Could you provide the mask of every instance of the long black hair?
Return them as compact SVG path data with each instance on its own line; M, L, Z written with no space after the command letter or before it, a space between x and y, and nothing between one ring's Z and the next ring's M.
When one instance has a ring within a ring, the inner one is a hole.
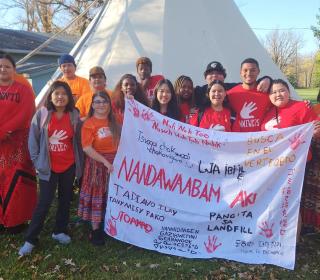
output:
M45 103L45 107L49 110L57 111L53 103L52 102L52 94L56 89L60 87L64 88L65 91L68 97L68 102L65 109L66 112L71 112L75 109L75 105L71 89L67 83L62 81L57 80L51 84L47 98Z
M166 79L161 79L157 84L154 89L154 97L153 102L151 108L156 111L160 113L160 105L159 101L157 97L157 93L160 87L164 84L168 86L171 93L171 98L168 104L167 109L166 116L176 120L179 120L180 116L179 108L177 103L177 99L174 88L170 80Z
M114 114L112 108L111 103L111 99L109 95L104 91L100 91L94 94L93 94L89 112L88 114L88 118L92 117L94 114L94 110L92 106L93 102L96 97L100 97L107 101L109 105L110 109L110 111L107 117L108 122L109 120L110 130L112 134L114 143L118 144L120 137L121 132L121 128L120 126L117 122Z

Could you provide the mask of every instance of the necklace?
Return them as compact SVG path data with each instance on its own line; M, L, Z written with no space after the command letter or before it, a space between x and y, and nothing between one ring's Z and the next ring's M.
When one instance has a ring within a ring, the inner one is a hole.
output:
M13 84L13 82L12 80L8 86L0 86L3 87L7 87L7 89L3 91L3 90L0 91L0 95L3 96L7 95L8 92L11 88Z

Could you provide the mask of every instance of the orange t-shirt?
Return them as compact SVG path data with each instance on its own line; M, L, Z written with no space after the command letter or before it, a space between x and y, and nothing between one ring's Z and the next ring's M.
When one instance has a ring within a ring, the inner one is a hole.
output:
M28 80L22 75L17 73L15 73L14 76L14 80L28 87L33 93L34 95L34 92L32 86Z
M65 171L75 162L75 158L73 148L73 136L74 134L72 125L70 119L69 113L64 113L63 117L60 119L57 118L55 113L53 113L50 121L48 127L49 146L49 150L51 162L51 169L57 173L61 173Z
M113 137L109 127L109 123L107 119L99 119L93 116L86 120L83 125L81 133L82 143L83 148L90 146L92 146L97 152L102 153L115 153L117 150L117 146L113 142Z
M77 76L76 75L74 79L67 79L64 77L58 80L66 82L70 86L73 96L77 98L75 99L79 99L79 97L86 94L91 93L90 85L88 80L82 77Z
M75 106L79 109L80 114L80 118L86 117L88 115L90 108L92 100L92 97L93 95L91 91L90 93L83 95L78 99ZM112 95L112 91L108 89L105 90L109 96L110 98Z

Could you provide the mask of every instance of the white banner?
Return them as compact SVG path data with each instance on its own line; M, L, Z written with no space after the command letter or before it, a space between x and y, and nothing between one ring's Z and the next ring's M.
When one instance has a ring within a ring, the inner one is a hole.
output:
M308 148L312 137L313 123L270 132L244 133L228 133L197 128L165 117L132 100L127 101L124 121L119 149L114 162L114 171L110 179L105 225L106 232L117 239L140 247L174 255L192 258L222 258L255 264L265 263L278 265L290 269L294 269L297 224L302 186Z

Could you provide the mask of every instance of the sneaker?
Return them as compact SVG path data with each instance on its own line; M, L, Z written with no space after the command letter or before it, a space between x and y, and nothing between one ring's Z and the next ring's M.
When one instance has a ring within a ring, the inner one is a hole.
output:
M23 246L20 248L19 253L18 251L19 256L24 256L30 254L31 254L32 251L35 246L35 245L32 244L28 242L25 242Z
M53 232L52 237L52 238L62 244L69 244L71 241L70 235L69 237L68 235L64 233L54 234Z
M103 237L103 232L99 229L95 230L94 229L91 233L89 238L92 244L96 246L101 246L105 244L104 235Z

